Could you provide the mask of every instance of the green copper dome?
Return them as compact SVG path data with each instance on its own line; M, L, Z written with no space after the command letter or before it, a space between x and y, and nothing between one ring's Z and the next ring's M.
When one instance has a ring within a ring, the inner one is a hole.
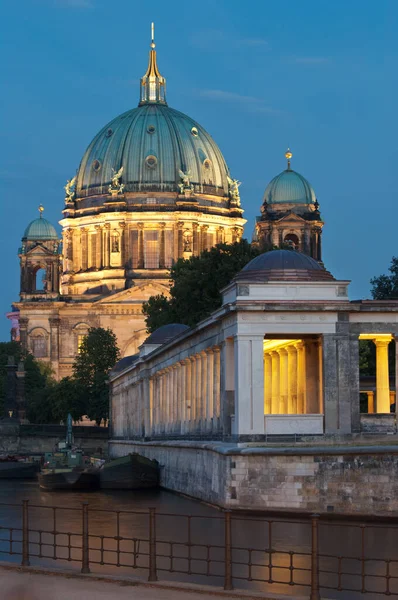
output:
M316 201L315 193L309 182L301 175L293 170L289 168L273 178L266 188L264 195L264 201L268 204L288 203L299 204L314 204Z
M78 170L73 197L77 200L92 196L109 195L109 188L113 177L117 174L116 181L122 186L123 192L180 192L182 183L198 194L209 194L225 197L229 194L228 168L218 146L206 130L191 118L167 105L165 92L166 80L160 74L156 60L155 44L152 39L148 68L141 80L140 105L115 118L102 128L89 145L84 155Z
M40 240L58 240L58 235L53 225L43 217L41 217L32 221L26 228L22 239L25 240L37 241Z

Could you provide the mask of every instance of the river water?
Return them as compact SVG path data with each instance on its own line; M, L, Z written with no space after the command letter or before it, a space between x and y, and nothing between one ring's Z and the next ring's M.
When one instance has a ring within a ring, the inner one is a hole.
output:
M21 546L22 500L29 500L30 564L80 570L82 555L82 504L88 502L89 554L91 572L144 578L148 578L149 530L149 506L156 509L156 542L158 578L163 579L223 586L224 562L224 514L214 507L162 490L144 491L42 492L35 481L0 480L0 560L21 563ZM381 599L388 583L391 598L398 598L398 559L397 528L388 524L332 521L319 525L320 578L323 597L342 600ZM310 579L311 525L307 520L291 519L232 513L232 567L235 587L308 597L309 589L307 585ZM363 587L368 591L365 595L357 591ZM264 583L271 578L275 583Z

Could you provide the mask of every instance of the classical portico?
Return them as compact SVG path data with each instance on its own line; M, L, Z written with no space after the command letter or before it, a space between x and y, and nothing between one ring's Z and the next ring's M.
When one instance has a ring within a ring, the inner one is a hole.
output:
M257 441L271 439L274 435L313 436L358 433L362 431L390 431L395 425L395 414L390 413L391 389L389 382L387 346L398 334L396 322L398 302L350 302L347 295L349 281L338 281L315 260L296 251L276 250L259 256L243 269L223 292L223 307L192 330L180 325L165 326L150 336L141 347L139 355L132 357L130 362L121 361L112 374L112 437L116 439L202 439ZM376 415L360 413L359 339L372 339L376 345L377 358Z

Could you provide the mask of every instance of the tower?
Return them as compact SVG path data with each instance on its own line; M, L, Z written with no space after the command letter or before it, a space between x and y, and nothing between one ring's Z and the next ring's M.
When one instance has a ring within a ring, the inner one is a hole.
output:
M304 177L291 168L292 153L289 148L285 154L287 161L287 168L281 173L272 179L266 188L260 216L256 221L254 241L264 248L281 247L287 245L291 246L298 251L306 254L318 261L322 262L322 253L321 238L323 223L319 210L319 205L312 187Z
M18 254L20 261L21 276L20 281L20 297L22 301L33 300L55 299L59 297L60 240L54 227L43 216L44 207L40 204L39 209L40 217L32 221L27 227L22 238L22 244Z

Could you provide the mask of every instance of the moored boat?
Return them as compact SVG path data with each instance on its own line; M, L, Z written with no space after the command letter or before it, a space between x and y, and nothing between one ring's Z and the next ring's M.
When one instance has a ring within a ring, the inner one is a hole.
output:
M39 470L39 465L34 462L25 462L20 460L14 459L9 459L5 460L0 460L0 479L31 479L36 478Z
M101 489L123 489L128 490L150 488L158 486L159 482L159 465L157 461L149 459L136 453L132 453L127 456L112 460L103 464L99 469L99 480Z
M59 490L81 490L94 489L99 487L99 482L98 473L96 470L75 468L71 469L51 469L43 470L39 475L39 482L40 488L46 491Z

